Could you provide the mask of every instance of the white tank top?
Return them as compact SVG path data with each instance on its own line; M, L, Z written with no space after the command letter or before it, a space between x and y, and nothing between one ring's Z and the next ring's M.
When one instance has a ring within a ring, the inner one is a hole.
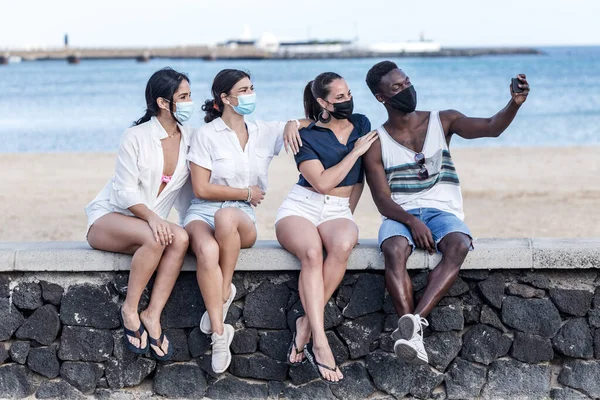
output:
M382 125L377 129L381 146L382 160L393 200L405 210L420 208L433 208L451 213L464 220L463 203L458 176L447 145L446 139L439 116L439 112L431 111L425 140L422 153L425 157L425 165L429 173L429 178L420 180L418 174L421 167L415 160L416 153L394 140Z

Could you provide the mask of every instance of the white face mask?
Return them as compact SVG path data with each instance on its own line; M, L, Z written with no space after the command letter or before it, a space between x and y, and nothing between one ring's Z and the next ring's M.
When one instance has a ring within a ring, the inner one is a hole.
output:
M188 102L176 102L175 105L176 111L172 114L178 122L182 123L186 122L192 117L195 110L195 106L193 100ZM169 102L169 100L163 99Z

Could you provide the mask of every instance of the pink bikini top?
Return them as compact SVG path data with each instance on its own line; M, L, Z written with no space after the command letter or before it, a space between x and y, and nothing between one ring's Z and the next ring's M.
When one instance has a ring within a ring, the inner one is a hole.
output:
M173 176L169 176L163 175L162 174L161 183L167 183L167 184L171 181L172 177Z

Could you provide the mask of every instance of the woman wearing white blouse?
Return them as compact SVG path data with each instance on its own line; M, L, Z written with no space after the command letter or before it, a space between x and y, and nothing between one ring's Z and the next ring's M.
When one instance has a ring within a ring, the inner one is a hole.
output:
M255 93L249 74L240 70L226 69L218 73L213 82L212 89L213 99L207 100L203 107L206 125L202 126L192 138L188 158L195 197L187 212L184 225L190 237L191 248L197 257L197 278L207 310L202 317L200 325L201 332L212 335L212 369L219 374L226 370L231 360L230 346L235 331L232 326L223 322L236 293L232 280L240 249L251 247L257 239L256 220L252 206L258 206L266 195L268 166L274 156L279 153L285 142L286 146L297 147L299 138L298 128L309 124L309 120L282 122L246 122L243 117L255 110Z
M169 359L174 352L160 326L160 316L179 274L188 245L188 235L182 228L165 220L177 200L180 190L188 180L189 175L186 160L191 132L179 124L190 118L193 110L188 76L168 68L155 72L147 83L145 96L147 107L146 114L124 133L119 147L114 176L95 199L86 208L88 223L87 241L95 249L121 253L133 254L126 298L121 309L124 331L124 343L129 350L137 354L144 354L149 348L154 357L160 360ZM138 315L138 307L141 295L155 269L157 273L148 307Z

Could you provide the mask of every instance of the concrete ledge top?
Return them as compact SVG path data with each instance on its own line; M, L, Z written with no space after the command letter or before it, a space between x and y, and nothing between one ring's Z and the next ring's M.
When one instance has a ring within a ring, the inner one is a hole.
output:
M469 253L462 269L563 269L600 268L600 238L565 239L561 238L517 238L513 239L479 239L474 242L475 250ZM95 250L91 249L86 242L2 242L0 246L0 272L18 271L23 272L48 271L67 272L113 271L127 271L132 256ZM285 250L275 241L258 241L252 249L242 249L236 270L245 271L267 271L300 270L300 265L297 259ZM348 270L380 270L384 268L383 258L375 240L361 240L350 256ZM431 269L436 266L440 259L440 254L429 255L420 250L414 252L408 260L408 269ZM196 271L196 261L193 256L186 256L183 271Z

